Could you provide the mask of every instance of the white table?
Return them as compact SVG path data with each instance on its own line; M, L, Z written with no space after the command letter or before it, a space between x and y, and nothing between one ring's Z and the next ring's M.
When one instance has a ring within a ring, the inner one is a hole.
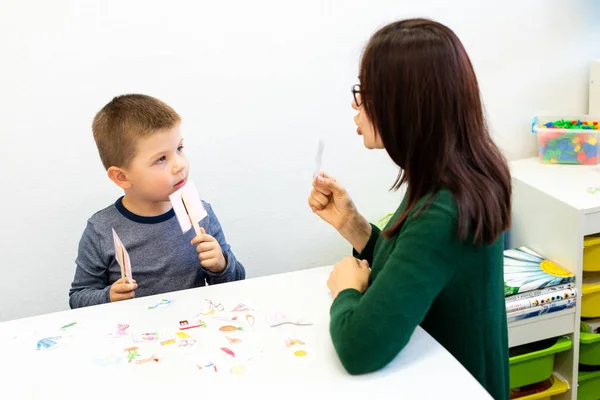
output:
M0 323L0 398L137 398L206 398L208 394L214 399L252 397L257 393L259 398L364 398L369 395L379 398L434 399L460 398L465 399L490 399L489 395L469 373L440 345L418 326L404 350L385 368L375 373L357 376L347 374L338 360L329 335L329 308L332 300L326 285L326 279L332 267L324 267L171 293ZM158 343L142 343L139 350L147 355L154 351L160 361L140 365L124 362L117 365L99 366L93 362L132 345L131 335L124 338L109 338L107 333L114 331L117 323L129 323L129 333L158 331L172 334L177 331L178 321L195 316L205 303L207 298L230 309L240 302L251 306L256 319L254 326L245 325L245 331L228 334L256 344L261 351L245 364L245 371L242 375L232 374L225 367L215 373L211 368L197 369L198 359L204 359L204 348L213 346L217 350L225 340L212 316L203 317L208 327L185 330L198 339L197 345L188 349L170 345L162 346ZM285 325L270 328L263 317L265 312L275 310L311 319L314 325L305 326ZM59 348L35 351L37 341L56 332L59 327L77 321L78 330L61 339ZM302 339L306 345L289 349L285 344L285 338ZM148 306L156 303L163 298L173 301L168 307L148 310ZM295 348L307 350L307 356L298 357L293 354Z

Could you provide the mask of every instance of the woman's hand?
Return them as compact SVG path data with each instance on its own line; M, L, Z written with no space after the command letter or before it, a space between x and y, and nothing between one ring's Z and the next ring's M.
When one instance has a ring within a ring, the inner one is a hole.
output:
M309 205L312 210L316 214L339 231L343 230L348 224L358 213L354 204L344 187L338 183L336 179L321 172L313 181L313 187L308 200Z
M335 265L333 270L330 274L327 284L334 298L342 291L346 289L355 289L362 293L367 289L370 272L369 265L366 260L359 260L353 257L347 256Z
M372 228L368 222L357 210L346 190L336 179L322 172L313 180L313 188L308 199L308 203L312 211L336 229L359 253L365 247L371 234Z

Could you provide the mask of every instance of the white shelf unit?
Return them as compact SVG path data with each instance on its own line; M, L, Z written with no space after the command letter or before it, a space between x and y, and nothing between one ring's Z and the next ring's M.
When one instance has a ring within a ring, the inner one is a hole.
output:
M588 189L600 188L600 166L543 164L535 157L510 162L513 184L512 225L509 243L510 247L526 246L575 274L578 299L575 308L509 324L509 343L511 347L553 337L565 335L569 336L573 344L571 350L556 355L555 371L568 381L570 389L561 396L552 397L564 400L576 400L580 334L581 298L583 247L584 236L600 232L600 191L594 193Z

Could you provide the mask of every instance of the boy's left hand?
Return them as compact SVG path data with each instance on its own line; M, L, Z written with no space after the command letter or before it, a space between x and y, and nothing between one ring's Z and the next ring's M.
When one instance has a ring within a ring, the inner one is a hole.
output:
M333 270L330 274L327 284L332 293L334 298L343 290L352 288L357 290L362 293L367 289L370 272L369 263L365 260L359 260L353 257L347 256L335 265Z
M197 245L196 250L202 266L203 267L214 273L222 272L226 266L226 261L221 248L217 240L212 236L206 233L204 229L200 227L202 233L193 238L191 242L192 245Z

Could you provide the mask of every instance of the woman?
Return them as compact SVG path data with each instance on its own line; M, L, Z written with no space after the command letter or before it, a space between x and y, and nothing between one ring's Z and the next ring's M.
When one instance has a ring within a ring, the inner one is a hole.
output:
M403 349L417 325L421 326L442 345L497 399L508 399L508 340L503 285L503 233L510 225L511 182L507 162L491 138L485 123L477 80L466 51L457 37L449 28L430 20L411 19L393 23L376 32L367 44L360 66L360 84L353 87L356 129L367 149L385 149L400 170L394 189L406 183L407 192L399 207L383 232L369 223L356 209L345 189L333 178L323 173L315 178L309 200L311 209L350 242L357 258L346 257L336 264L327 282L334 298L331 308L330 331L335 348L344 367L352 374L368 373L384 367Z

